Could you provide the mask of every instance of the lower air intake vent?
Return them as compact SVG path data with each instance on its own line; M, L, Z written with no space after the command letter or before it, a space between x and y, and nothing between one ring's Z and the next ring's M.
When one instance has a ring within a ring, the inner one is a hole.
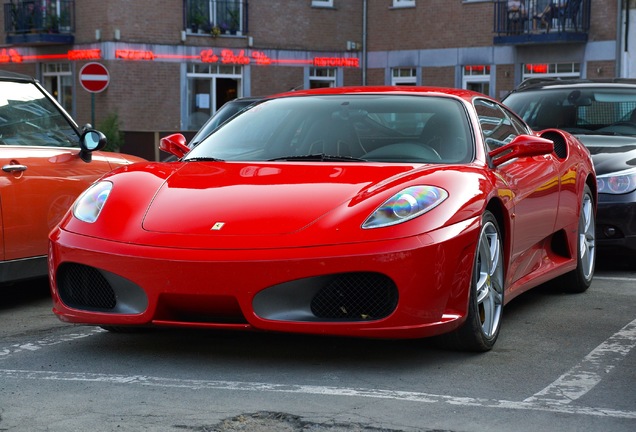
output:
M346 273L348 274L337 275L315 294L311 302L311 310L314 315L323 319L366 320L371 320L384 318L393 312L397 305L398 297L397 288L391 279L378 273Z
M88 266L72 263L66 263L59 267L57 282L58 289L61 300L68 306L77 309L94 310L102 310L109 311L115 308L117 304L115 293L110 284L99 271L94 268Z

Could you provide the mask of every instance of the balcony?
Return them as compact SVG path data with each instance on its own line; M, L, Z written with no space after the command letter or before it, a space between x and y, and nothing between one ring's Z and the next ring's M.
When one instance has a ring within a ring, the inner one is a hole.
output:
M222 35L242 35L248 32L248 0L184 0L184 27L189 34L205 34L214 37Z
M10 45L35 46L66 44L70 46L74 41L74 0L32 0L28 1L13 1L4 4L4 30L6 35L5 42Z
M511 45L557 43L581 43L587 41L590 23L591 0L570 0L534 1L525 0L521 1L522 7L518 12L508 7L508 0L495 0L494 5L494 31L496 35L493 40L494 45Z

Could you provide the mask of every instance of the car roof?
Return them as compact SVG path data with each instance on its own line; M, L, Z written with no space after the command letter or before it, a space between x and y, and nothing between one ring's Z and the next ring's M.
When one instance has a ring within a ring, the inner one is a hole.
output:
M0 80L3 81L16 81L29 82L33 82L35 81L33 77L26 75L12 72L4 70L0 70Z
M467 100L471 100L475 97L489 97L483 94L469 90L457 88L429 87L422 86L348 86L342 87L320 88L304 90L298 90L277 94L269 97L274 98L297 96L324 95L341 95L364 94L410 95L453 96Z
M577 79L547 78L531 78L525 80L518 85L511 93L521 92L531 90L549 89L580 88L586 88L609 87L620 88L624 87L633 88L636 86L636 79L622 78L594 79Z

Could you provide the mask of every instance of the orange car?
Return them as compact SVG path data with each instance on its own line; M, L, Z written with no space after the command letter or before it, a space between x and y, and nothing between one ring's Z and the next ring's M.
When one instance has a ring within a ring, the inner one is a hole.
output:
M2 169L0 181L0 284L47 275L47 260L48 234L61 219L79 194L104 174L119 166L142 160L134 156L96 151L105 146L106 140L103 134L92 129L80 130L75 122L38 82L31 77L0 71L0 165Z

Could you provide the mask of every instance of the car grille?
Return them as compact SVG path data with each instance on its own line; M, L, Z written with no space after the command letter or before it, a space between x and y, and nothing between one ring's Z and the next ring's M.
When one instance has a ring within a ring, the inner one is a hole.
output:
M111 310L116 307L117 302L114 290L104 276L96 269L88 266L72 263L64 263L59 269L57 279L57 285L60 298L67 306L78 309L99 310Z
M311 302L311 311L317 318L328 319L367 320L385 318L396 309L398 298L398 291L393 281L386 276L376 273L346 273L348 274L337 275L316 293Z

